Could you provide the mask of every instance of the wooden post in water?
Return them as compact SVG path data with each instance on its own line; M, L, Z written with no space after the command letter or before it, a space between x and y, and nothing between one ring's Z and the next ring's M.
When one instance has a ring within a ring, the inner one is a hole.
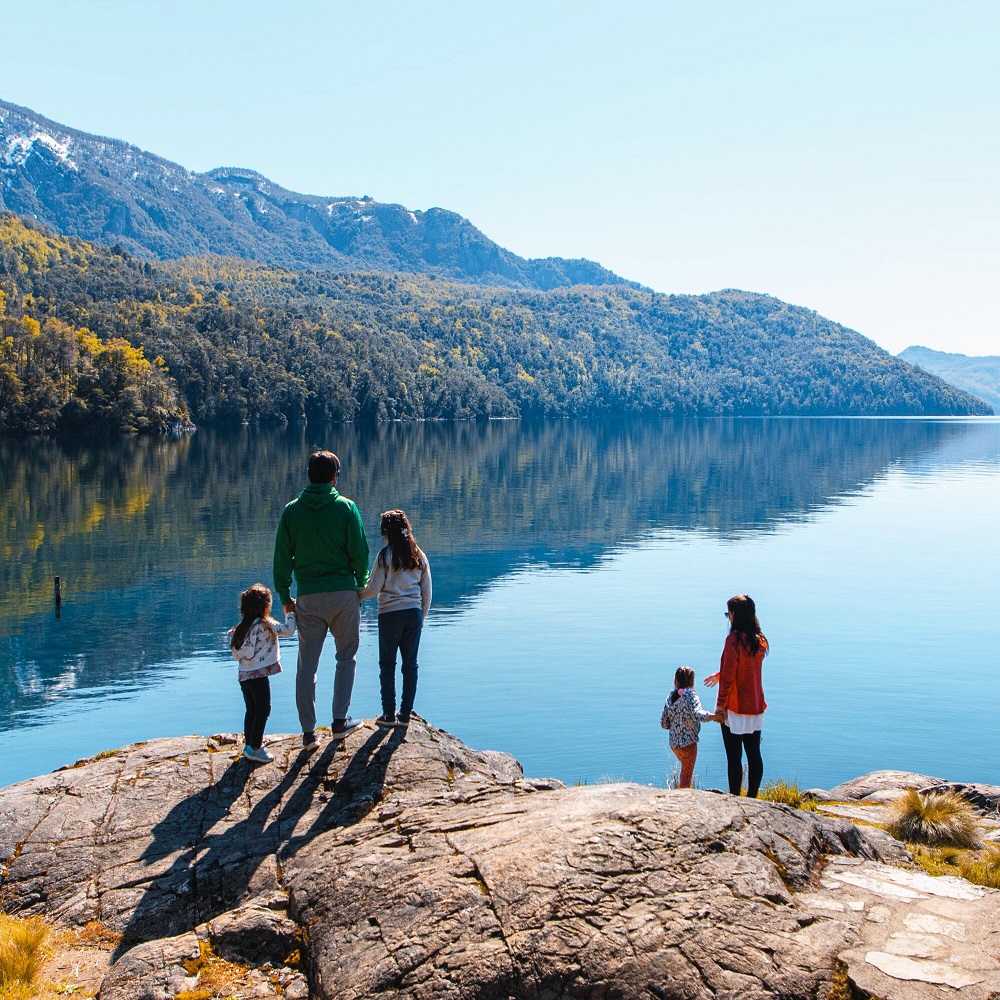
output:
M55 615L58 620L61 616L62 592L61 579L59 576L55 576L54 582Z

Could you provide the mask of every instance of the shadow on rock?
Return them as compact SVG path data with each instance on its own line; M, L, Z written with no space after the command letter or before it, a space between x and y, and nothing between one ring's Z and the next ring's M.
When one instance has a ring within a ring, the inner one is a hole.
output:
M265 780L270 772L256 771L245 760L234 761L219 781L178 803L152 830L152 841L139 859L149 873L143 880L144 889L131 914L115 957L140 943L183 933L237 907L250 896L284 894L277 855L289 856L323 830L360 821L380 799L390 758L403 739L403 732L378 730L351 756L342 777L333 778L339 744L330 743L316 758L302 752L291 758L279 781L254 801L258 773ZM304 833L295 833L317 801L326 803Z

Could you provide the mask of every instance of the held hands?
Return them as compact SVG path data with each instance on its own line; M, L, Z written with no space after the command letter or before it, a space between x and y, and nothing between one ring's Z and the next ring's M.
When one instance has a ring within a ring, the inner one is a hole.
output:
M284 613L294 613L296 610L296 605L294 599L289 602L282 605Z

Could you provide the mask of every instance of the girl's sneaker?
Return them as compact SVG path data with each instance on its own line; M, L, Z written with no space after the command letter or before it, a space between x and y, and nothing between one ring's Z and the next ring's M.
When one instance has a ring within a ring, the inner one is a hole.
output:
M263 744L261 747L255 750L247 748L249 752L243 754L250 760L259 763L268 763L274 760L274 756L267 749Z

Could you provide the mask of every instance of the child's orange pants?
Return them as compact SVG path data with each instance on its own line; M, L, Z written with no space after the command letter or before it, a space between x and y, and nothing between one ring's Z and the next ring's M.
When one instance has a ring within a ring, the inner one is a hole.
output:
M673 752L678 759L681 765L680 777L677 784L677 788L690 788L693 784L693 776L698 747L696 742L679 748L673 748Z

